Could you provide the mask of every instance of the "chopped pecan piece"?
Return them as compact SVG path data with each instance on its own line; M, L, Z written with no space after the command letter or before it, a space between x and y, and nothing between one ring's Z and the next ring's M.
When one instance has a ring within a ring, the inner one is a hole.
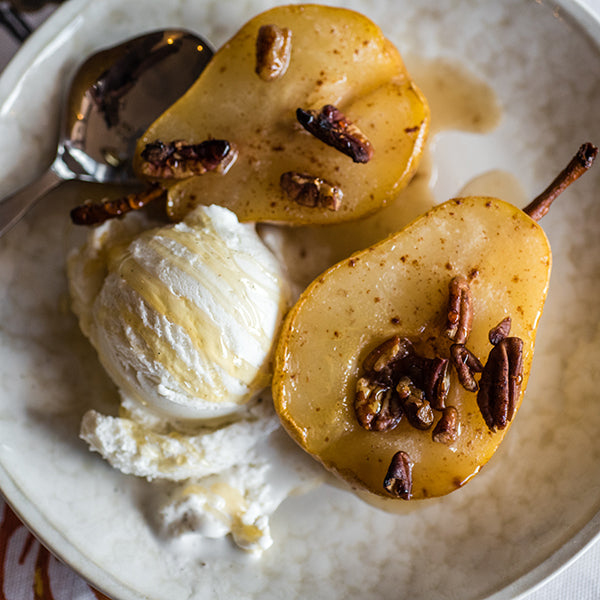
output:
M436 357L432 359L426 359L425 363L423 387L427 399L431 404L431 406L437 410L443 410L450 386L450 379L448 367L449 363L448 359Z
M510 332L511 326L511 320L510 316L506 316L500 323L490 330L488 336L489 340L492 345L497 345L500 341L508 336Z
M470 286L466 277L458 275L451 280L449 286L449 297L448 308L445 331L447 336L456 343L462 344L466 343L471 330L473 317L472 295Z
M296 112L297 120L307 131L326 144L349 156L355 163L367 163L373 156L373 147L367 138L358 127L347 119L342 112L332 105L325 105L320 111L314 110L305 110L298 108Z
M434 419L434 415L430 404L427 400L423 391L415 386L413 382L407 377L402 377L398 383L396 389L404 412L410 424L417 429L424 430L428 429L433 423Z
M94 203L88 202L76 207L71 210L70 214L72 222L77 225L90 225L99 224L109 219L117 217L133 210L137 210L142 208L151 202L158 199L166 194L165 190L157 186L154 186L142 192L129 194L129 195L112 200L106 200L100 203Z
M504 429L514 416L523 378L523 343L521 339L516 337L508 337L503 339L496 345L492 349L482 373L477 401L482 415L489 429L493 431Z
M218 140L210 139L197 144L189 144L181 140L168 143L164 143L159 140L146 145L141 154L142 159L141 172L148 177L167 179L182 179L212 171L222 174L226 173L235 161L238 153L234 145L225 140Z
M407 500L411 499L412 491L412 474L413 462L409 455L403 451L399 451L393 456L391 461L383 483L383 487L390 495Z
M449 391L450 381L448 366L448 359L438 357L432 358L427 358L416 354L412 354L402 361L399 376L405 375L409 377L417 387L423 390L426 398L433 408L437 410L443 409Z
M357 382L354 406L357 418L361 426L370 431L387 431L394 428L400 422L403 413L397 396L392 388L367 376L360 378Z
M459 381L464 388L468 391L473 392L477 391L478 385L474 378L473 374L482 372L483 366L477 357L463 344L453 344L450 348L451 361L456 370Z
M364 360L362 366L365 371L373 371L380 373L391 370L398 360L405 358L414 352L412 343L406 338L402 338L398 336L393 336L382 343L369 353Z
M334 211L338 210L341 204L343 194L341 189L320 178L311 175L290 171L282 174L280 178L280 186L287 196L293 201L301 205L313 208L325 208Z
M454 406L449 406L444 409L442 415L435 427L432 434L432 440L435 442L442 443L448 445L452 444L458 438L458 412Z
M256 72L263 81L273 81L283 76L287 70L289 65L291 54L291 30L287 28L281 28L272 24L260 26L256 42Z

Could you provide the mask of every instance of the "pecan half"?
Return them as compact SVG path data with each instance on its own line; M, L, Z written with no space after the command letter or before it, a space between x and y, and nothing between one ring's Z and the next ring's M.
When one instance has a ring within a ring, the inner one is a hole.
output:
M357 382L354 406L357 419L362 427L371 431L387 431L394 428L400 421L403 415L399 400L393 389L383 383L373 379L368 376L363 376Z
M373 148L370 142L360 129L346 118L344 114L333 105L325 105L320 111L314 110L305 110L298 108L296 112L297 120L307 131L326 144L349 156L355 163L366 163L372 158Z
M463 344L453 344L450 348L450 354L452 363L456 370L459 381L464 388L468 391L473 392L477 391L478 385L474 378L474 373L479 373L483 371L483 366L478 358Z
M145 176L164 179L182 179L212 171L222 174L226 173L235 161L238 153L236 147L228 141L210 139L197 144L189 144L181 140L165 143L159 140L146 145L141 154L143 161L141 165L141 171Z
M280 185L285 194L293 201L301 205L313 208L325 208L334 211L339 209L343 195L341 189L320 178L311 175L290 171L282 174L280 178Z
M403 451L399 451L393 456L391 461L383 483L383 487L390 495L407 500L411 499L412 491L412 474L413 462L409 455Z
M488 428L492 431L505 428L514 416L523 378L523 341L516 337L508 337L503 339L496 345L491 350L480 380L480 388L477 397L477 403Z
M447 406L444 410L432 433L432 440L435 442L442 443L448 445L452 444L458 438L458 427L459 423L458 418L458 412L454 406Z
M508 336L510 332L511 326L511 320L510 316L506 316L500 323L490 330L488 336L489 340L492 345L497 345L500 341Z
M396 389L404 412L410 424L417 429L424 430L430 428L434 420L434 415L430 404L427 400L423 391L415 386L413 382L407 377L402 377L398 383Z
M451 280L449 286L449 299L445 330L447 336L456 342L462 344L466 343L471 330L473 317L472 296L471 290L467 278L462 275L458 275Z
M139 210L151 202L160 198L166 195L165 190L157 186L153 186L148 189L138 193L134 193L112 200L106 200L100 203L94 203L88 202L76 207L71 210L70 214L72 222L77 225L90 225L99 224L109 219L117 217L134 210Z
M291 40L292 34L290 29L286 28L281 28L273 24L260 26L258 33L256 43L256 66L255 70L259 77L265 81L272 81L282 77L288 69L291 55Z

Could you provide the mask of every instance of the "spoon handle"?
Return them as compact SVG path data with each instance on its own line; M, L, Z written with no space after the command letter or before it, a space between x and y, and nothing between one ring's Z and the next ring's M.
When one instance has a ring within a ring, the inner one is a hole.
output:
M21 188L16 192L7 196L0 200L0 237L6 234L25 214L40 198L63 181L51 168L40 177L29 184Z

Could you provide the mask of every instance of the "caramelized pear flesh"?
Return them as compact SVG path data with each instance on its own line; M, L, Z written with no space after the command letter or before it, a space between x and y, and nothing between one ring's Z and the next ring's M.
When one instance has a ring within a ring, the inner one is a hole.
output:
M379 496L390 497L384 486L392 458L401 451L412 460L411 498L419 499L444 495L463 485L490 459L511 425L493 430L486 425L477 403L477 392L465 390L452 367L446 404L457 409L445 413L458 421L457 437L434 442L432 432L444 413L435 410L435 424L425 432L413 426L405 416L395 428L387 431L369 431L358 423L355 408L355 391L367 354L394 335L409 339L422 357L449 357L452 341L446 334L450 280L457 276L466 277L472 292L473 325L466 346L484 363L492 348L487 333L506 317L512 317L510 336L522 339L522 379L514 410L520 407L533 356L536 329L545 301L551 267L551 250L543 229L522 210L495 198L469 197L449 201L432 209L397 234L333 267L310 285L293 308L284 325L276 357L274 389L275 404L282 423L299 445L354 487Z
M220 204L234 211L240 220L283 223L334 223L358 218L376 210L403 188L415 172L424 144L429 124L429 110L425 99L408 75L398 51L369 19L351 10L314 5L298 5L274 8L255 17L219 50L191 89L152 125L138 143L136 165L138 173L144 172L142 154L148 143L184 140L190 144L198 144L209 139L226 140L236 148L237 158L223 174L210 172L181 180L149 178L168 188L168 209L172 218L180 219L196 204ZM361 164L309 133L299 122L296 111L318 111L332 105L369 140L373 153L371 159ZM291 200L280 184L281 175L288 172L304 174L319 178L341 191L343 198L336 209L306 206ZM277 60L274 78L257 75L257 37L262 26L272 26L289 33L289 63Z

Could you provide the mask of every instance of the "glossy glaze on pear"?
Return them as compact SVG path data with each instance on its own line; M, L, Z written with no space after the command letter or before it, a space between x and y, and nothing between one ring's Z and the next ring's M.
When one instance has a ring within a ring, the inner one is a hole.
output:
M423 215L399 233L329 269L306 290L287 318L278 348L274 387L276 408L286 429L303 448L355 487L386 497L382 483L393 455L399 450L406 452L414 463L412 474L412 498L425 498L447 494L467 482L492 455L510 427L493 432L486 426L477 405L477 393L465 391L452 369L447 405L456 407L460 425L458 439L449 446L432 440L431 431L424 432L412 427L405 417L394 430L382 432L367 431L358 424L354 408L355 387L366 354L393 334L409 338L422 356L448 356L451 342L445 334L449 281L458 274L468 278L472 291L474 319L467 347L484 362L491 348L487 332L507 316L513 317L511 335L523 339L523 378L517 409L526 386L534 348L536 329L546 296L551 268L550 246L543 229L524 212L495 198L469 197L448 201Z
M456 198L432 209L398 233L332 267L307 288L285 320L277 351L273 386L275 405L282 423L299 445L347 482L363 497L384 499L386 509L391 499L420 499L444 495L464 485L489 460L508 431L522 402L532 362L536 331L546 298L551 268L551 251L545 233L537 223L547 212L555 199L594 164L599 149L589 142L583 145L544 191L522 210L498 199L487 197ZM424 421L410 419L409 404L400 405L406 416L400 420L390 398L390 374L399 396L422 405L423 393L435 391L429 399L437 414L433 429L424 431ZM387 391L370 406L363 393L366 375L367 388L381 376ZM451 357L450 379L438 376L440 362ZM413 367L415 353L425 358L416 363L437 365L436 369ZM374 413L383 432L363 420ZM399 349L408 361L389 360ZM473 376L480 371L479 389ZM413 378L422 378L420 391Z
M358 218L379 208L405 186L415 172L429 125L429 111L426 101L407 73L399 53L370 20L353 11L316 5L299 5L274 8L254 18L220 49L193 87L148 129L138 144L136 164L139 173L141 161L140 155L147 144L160 140L166 142L183 139L190 143L199 143L211 138L228 140L240 153L226 174L209 173L180 181L162 180L161 184L169 188L168 210L173 218L179 219L198 203L223 205L234 211L241 220L286 223L332 223ZM367 136L373 148L373 157L365 164L360 164L305 131L296 118L296 109L317 110L328 104L334 105ZM343 198L338 210L305 207L290 201L280 187L280 175L289 171L309 174L323 179L342 190ZM291 30L291 55L289 65L282 76L266 81L256 73L256 41L259 29L266 24Z

